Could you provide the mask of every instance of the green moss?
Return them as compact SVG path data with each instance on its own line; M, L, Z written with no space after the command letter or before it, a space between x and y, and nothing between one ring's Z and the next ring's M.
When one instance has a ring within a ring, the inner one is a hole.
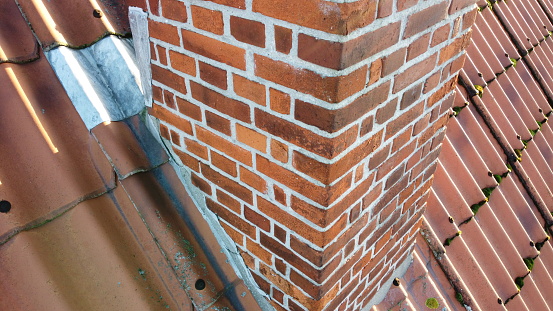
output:
M486 187L488 188L483 188L482 191L486 198L489 198L495 189L497 187Z
M532 271L534 264L534 259L530 257L526 258L523 259L523 260L529 271Z
M523 149L514 149L515 154L517 158L517 161L520 162L522 161L522 153Z
M436 298L428 298L425 303L426 306L430 309L438 309L440 305Z
M534 130L530 129L528 129L532 137L536 135L539 130L539 129Z
M535 243L535 247L539 252L541 249L544 245L550 238L548 235L543 241Z
M443 245L446 246L450 246L452 242L454 239L462 234L462 231L458 231L456 234L451 237L446 239Z
M472 212L475 216L476 214L480 208L481 207L485 204L486 204L487 200L483 200L478 203L474 204L470 207Z
M511 64L514 66L512 67L516 67L517 61L515 58L509 58L511 62Z
M464 306L464 300L462 294L458 292L455 293L455 298L460 304Z
M524 285L524 277L517 277L515 280L515 284L518 289L520 290Z

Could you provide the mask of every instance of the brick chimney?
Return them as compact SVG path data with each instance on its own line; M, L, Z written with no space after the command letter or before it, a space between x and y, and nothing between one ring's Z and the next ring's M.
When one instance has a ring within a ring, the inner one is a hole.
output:
M202 204L217 216L219 224L236 245L253 278L272 306L278 310L359 310L365 306L391 277L396 268L409 257L420 222L454 95L453 90L458 72L462 65L476 11L473 0L360 0L356 1L294 0L150 0L143 7L148 11L154 103L149 113L160 120L159 130L190 174L191 183L203 192Z

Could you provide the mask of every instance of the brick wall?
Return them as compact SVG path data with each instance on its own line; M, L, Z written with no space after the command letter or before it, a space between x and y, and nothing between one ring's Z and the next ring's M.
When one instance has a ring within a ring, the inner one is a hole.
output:
M470 27L475 17L474 0L360 0L356 1L292 0L151 0L142 7L149 12L154 102L149 113L160 120L160 132L172 145L174 153L190 172L191 183L202 191L207 208L217 215L220 225L235 243L255 282L276 310L359 310L368 302L409 254L422 215L453 98L456 76L464 61L463 50L469 41Z

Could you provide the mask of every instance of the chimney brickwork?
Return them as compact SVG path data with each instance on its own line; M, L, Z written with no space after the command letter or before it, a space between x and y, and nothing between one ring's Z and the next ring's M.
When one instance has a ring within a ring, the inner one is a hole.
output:
M160 132L172 145L174 153L191 172L191 182L204 193L206 206L217 215L220 224L237 246L256 283L276 310L358 310L364 307L410 253L424 208L453 99L457 73L462 65L476 11L473 0L360 0L356 1L292 0L151 0L141 6L149 12L154 103L149 113L160 120Z

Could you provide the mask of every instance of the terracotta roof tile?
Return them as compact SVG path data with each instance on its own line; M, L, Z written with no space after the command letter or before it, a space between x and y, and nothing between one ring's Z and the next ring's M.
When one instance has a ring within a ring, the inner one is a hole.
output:
M38 45L32 33L25 20L21 14L18 7L14 1L2 1L0 4L0 21L2 21L2 27L0 27L0 63L8 61L15 62L24 62L29 61L38 57Z

